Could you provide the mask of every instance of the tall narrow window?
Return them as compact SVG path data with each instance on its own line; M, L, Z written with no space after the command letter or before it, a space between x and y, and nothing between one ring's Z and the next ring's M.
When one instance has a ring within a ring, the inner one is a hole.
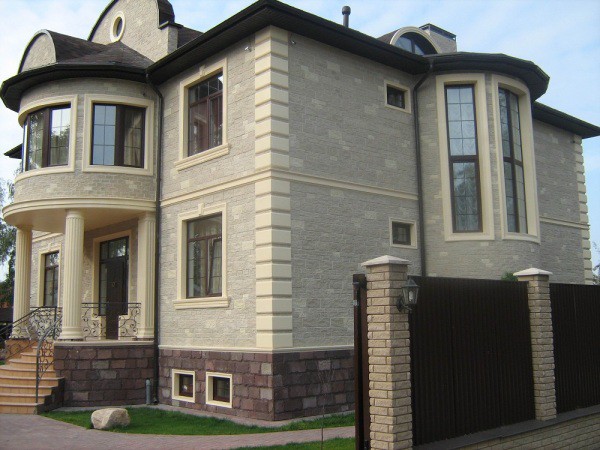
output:
M58 302L59 269L59 252L54 252L45 255L44 260L45 265L44 272L44 306L57 306Z
M142 108L120 105L94 104L93 112L92 165L123 166L141 168L144 164L144 122L145 110Z
M476 123L474 97L474 87L471 85L463 86L446 86L446 108L451 188L453 226L454 232L476 232L482 230L480 199L479 170Z
M518 96L508 90L500 88L499 93L500 115L504 173L504 179L506 198L507 227L509 232L527 233L527 222L523 160Z
M188 93L188 156L194 155L210 148L222 145L223 106L223 73L219 74L189 88Z
M214 296L220 295L222 291L222 224L221 215L219 215L187 222L187 298Z
M25 133L24 131L26 153L24 170L30 170L45 167L68 165L69 144L71 111L69 106L58 106L60 107L47 108L39 110L29 114L25 122Z

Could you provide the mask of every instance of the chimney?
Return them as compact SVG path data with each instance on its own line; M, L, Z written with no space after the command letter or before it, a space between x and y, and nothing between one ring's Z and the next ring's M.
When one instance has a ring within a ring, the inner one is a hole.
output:
M343 24L345 27L349 27L349 16L351 12L351 8L348 6L343 6L342 10L343 20Z

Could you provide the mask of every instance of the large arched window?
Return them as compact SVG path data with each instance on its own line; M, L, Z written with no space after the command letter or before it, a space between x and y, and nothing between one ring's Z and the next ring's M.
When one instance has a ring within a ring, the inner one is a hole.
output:
M399 37L395 43L395 45L403 49L419 55L433 54L437 53L435 49L427 39L420 35L416 33L409 32Z

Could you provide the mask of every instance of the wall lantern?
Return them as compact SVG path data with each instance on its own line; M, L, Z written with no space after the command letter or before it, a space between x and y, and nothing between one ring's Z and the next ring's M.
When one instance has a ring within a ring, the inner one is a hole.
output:
M398 302L397 307L401 312L404 308L407 312L411 312L417 303L418 297L419 287L412 278L409 278L406 284L401 288L401 292L398 298Z

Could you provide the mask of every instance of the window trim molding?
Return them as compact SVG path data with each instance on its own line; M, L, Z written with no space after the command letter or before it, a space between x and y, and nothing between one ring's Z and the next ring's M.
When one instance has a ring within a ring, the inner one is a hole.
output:
M533 128L533 123L529 90L523 83L505 76L493 74L491 79L493 118L495 138L494 140L498 178L498 195L500 214L500 232L503 240L522 240L540 243L540 222L537 191L537 180L535 164L535 152ZM527 233L508 232L507 227L506 194L505 189L503 155L502 148L498 88L504 88L517 95L519 99L519 114L521 121L521 140L525 185L525 197L528 229Z
M117 11L112 18L109 31L110 39L112 43L117 42L121 40L124 34L126 25L125 15L124 15L123 11ZM115 34L117 23L117 19L121 18L122 26L120 34Z
M199 203L195 209L179 214L177 221L177 269L176 273L177 285L177 295L173 303L174 309L213 308L225 308L229 307L230 300L227 293L227 203L214 204L209 206ZM221 214L222 240L222 291L220 296L210 296L204 297L186 298L186 289L187 233L187 221L215 215L216 214Z
M436 91L440 169L440 177L445 241L471 241L494 240L494 217L488 121L488 109L487 105L485 75L480 73L466 73L462 74L436 75ZM473 85L474 93L476 129L479 163L479 167L481 226L481 231L471 232L455 232L453 228L451 182L449 172L449 156L445 88L452 85Z
M398 248L413 249L417 249L417 232L416 221L401 218L389 217L389 237L390 247ZM394 244L393 239L393 222L404 224L410 226L410 235L411 243L410 245L400 244Z
M45 99L29 103L20 109L18 117L18 123L23 128L26 118L30 113L40 109L49 108L56 106L69 104L71 111L71 118L69 142L68 165L43 167L26 171L24 171L15 177L15 182L32 176L45 174L75 172L75 155L77 132L77 116L78 94L71 96L61 96L45 98ZM26 154L26 149L24 145L22 159L22 164L25 164Z
M57 307L62 307L62 301L61 291L62 283L62 269L63 259L62 244L52 244L54 245L49 245L41 249L38 254L38 283L37 304L38 308L44 305L45 275L45 257L49 254L58 252L59 256L58 275L59 275L58 284L58 288Z
M205 401L206 405L218 406L219 407L232 408L233 398L233 378L232 374L212 372L207 371L205 377L205 387L206 385L205 394ZM212 380L214 377L221 378L228 378L230 382L229 402L225 402L214 399Z
M405 85L386 79L384 81L384 106L392 110L404 112L408 114L412 114L412 102L411 89ZM405 107L401 108L393 105L390 105L387 101L387 90L388 86L405 92Z
M154 112L154 101L147 99L134 97L98 94L84 94L84 122L83 141L82 172L111 173L117 173L137 175L145 175L152 176L154 173L154 135L155 131ZM92 147L93 107L94 103L130 106L144 108L146 111L144 122L145 127L144 134L144 164L141 168L121 166L95 165L91 164Z
M178 89L179 101L179 155L173 166L178 170L182 170L196 165L228 154L231 146L228 142L228 79L227 58L224 58L207 66L203 65L199 67L198 71L192 75L180 81ZM188 156L187 152L188 148L188 120L189 116L188 101L188 89L193 86L215 75L221 71L223 75L222 113L223 117L222 130L222 142L219 146L210 148L194 155Z
M182 401L190 403L196 403L196 375L195 371L191 370L174 369L174 367L171 371L171 398L174 400ZM192 397L178 396L179 388L179 379L176 375L191 375L193 382L193 393Z
M93 238L92 243L92 298L91 303L98 305L99 303L99 280L100 258L100 244L103 242L112 240L124 237L128 237L128 260L127 281L128 285L127 292L127 302L129 305L131 297L133 297L131 291L134 280L131 268L133 259L132 252L132 230L130 229L118 232ZM128 314L121 316L122 317L128 317Z

